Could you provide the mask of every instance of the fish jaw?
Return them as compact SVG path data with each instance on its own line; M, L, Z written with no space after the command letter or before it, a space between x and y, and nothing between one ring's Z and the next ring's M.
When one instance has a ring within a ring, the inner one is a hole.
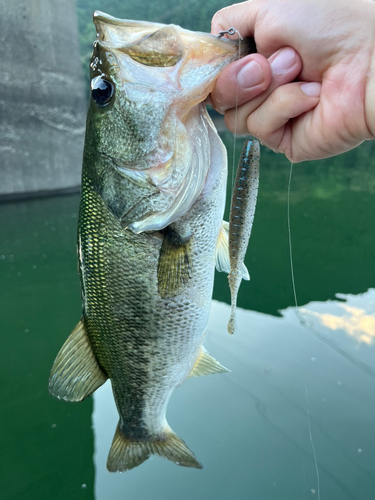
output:
M121 224L136 233L161 230L187 212L201 194L208 172L207 154L199 155L196 151L210 148L208 143L203 148L198 145L200 141L207 142L206 121L202 103L212 89L218 76L225 66L239 57L238 45L235 41L224 40L209 34L187 31L177 26L121 20L96 12L94 16L97 34L91 65L91 76L94 87L101 78L109 81L115 88L112 100L103 107L91 102L87 124L87 136L95 146L89 152L95 163L95 150L104 151L122 177L142 179L142 183L149 188L150 204L139 205L137 200L127 199L127 211L116 215L123 219ZM108 202L104 192L103 199Z
M181 113L188 112L192 106L204 100L214 87L215 81L226 65L240 57L238 41L221 38L210 34L185 30L179 26L118 19L97 11L93 14L97 33L97 42L105 49L113 52L119 63L119 77L123 83L147 82L150 76L156 77L155 88L164 87L177 90L178 96L171 104L176 105L179 101ZM245 48L241 57L247 53Z

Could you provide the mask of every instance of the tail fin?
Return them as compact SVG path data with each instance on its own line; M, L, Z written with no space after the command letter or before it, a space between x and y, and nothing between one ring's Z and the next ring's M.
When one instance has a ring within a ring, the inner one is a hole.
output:
M122 471L126 471L138 466L146 460L153 454L170 460L178 465L187 467L202 468L202 466L186 445L170 428L165 439L149 441L137 441L126 438L122 433L118 424L109 454L107 462L107 467L110 472Z

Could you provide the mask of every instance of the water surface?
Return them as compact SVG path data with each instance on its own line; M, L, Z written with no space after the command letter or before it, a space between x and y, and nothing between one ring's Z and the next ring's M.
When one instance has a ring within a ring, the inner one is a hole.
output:
M81 306L75 244L79 195L0 204L1 343L2 347L1 384L0 476L1 498L37 500L104 499L224 499L283 500L319 498L332 500L371 500L375 494L374 395L375 391L374 312L375 240L373 218L375 212L374 145L369 143L352 152L331 160L294 166L291 193L292 245L299 313L294 306L289 257L286 209L289 163L282 157L263 150L259 198L247 262L252 281L241 286L239 297L239 329L233 338L226 333L229 294L226 276L217 274L206 346L219 361L231 369L231 373L189 380L175 391L168 409L168 421L203 463L204 470L186 470L155 456L133 471L122 474L109 474L104 467L117 420L108 382L93 397L79 404L57 401L47 394L48 375L55 355L79 319ZM225 137L231 158L232 138Z

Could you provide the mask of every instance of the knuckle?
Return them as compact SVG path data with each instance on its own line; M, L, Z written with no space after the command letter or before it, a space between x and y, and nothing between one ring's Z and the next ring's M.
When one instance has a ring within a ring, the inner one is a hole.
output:
M288 94L283 86L281 86L274 90L270 96L270 99L272 108L278 111L285 109L289 102L289 98Z

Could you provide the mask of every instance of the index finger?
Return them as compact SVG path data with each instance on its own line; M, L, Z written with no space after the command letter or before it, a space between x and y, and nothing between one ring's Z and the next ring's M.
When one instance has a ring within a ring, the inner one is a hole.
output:
M211 34L218 35L220 31L226 30L232 27L238 31L243 38L255 35L254 34L254 29L258 13L259 13L259 2L256 0L248 1L232 5L219 10L213 17L211 25Z

